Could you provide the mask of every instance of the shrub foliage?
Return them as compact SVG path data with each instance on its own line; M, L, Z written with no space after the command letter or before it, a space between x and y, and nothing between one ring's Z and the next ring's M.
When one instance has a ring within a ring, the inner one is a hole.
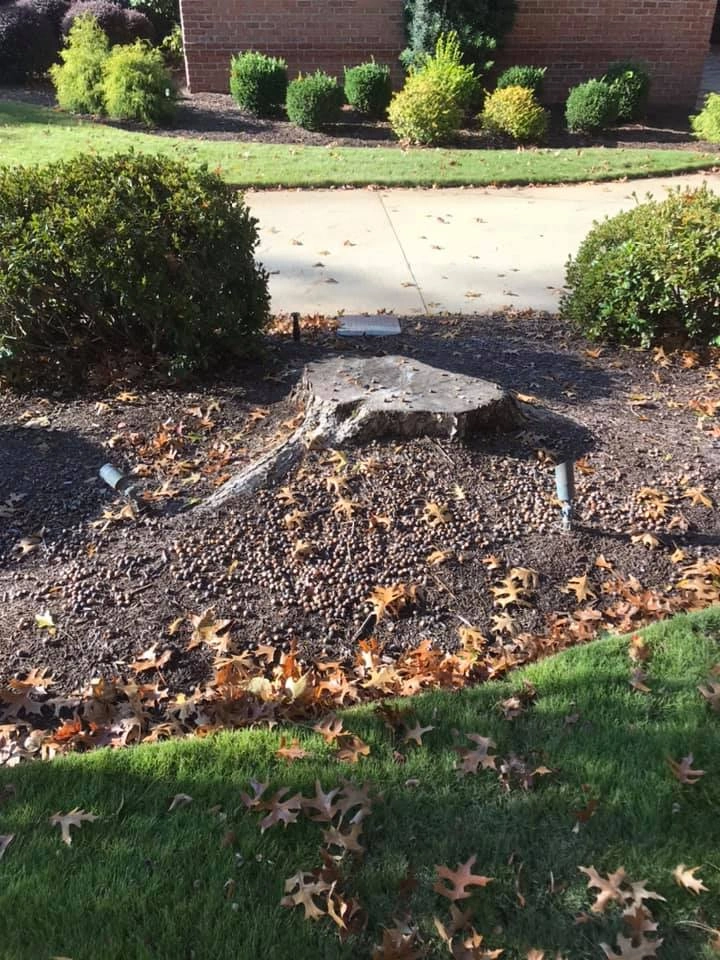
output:
M336 122L340 119L344 98L343 91L336 79L318 70L316 73L299 77L290 83L287 90L286 107L289 120L302 128L313 131L321 129L324 125Z
M543 67L518 65L509 67L499 76L496 86L498 90L510 87L523 87L529 89L539 98L541 97L547 68Z
M615 92L608 83L596 79L592 79L571 89L566 104L566 120L568 128L571 132L594 133L602 131L613 125L618 117L618 104Z
M50 66L57 55L58 45L57 33L49 18L29 3L20 2L0 5L0 83L12 83L21 82L27 78L44 74Z
M465 62L473 64L480 73L491 67L495 49L513 26L517 0L405 0L408 46L401 58L406 67L419 67L435 48L439 37L452 31L457 33L462 49Z
M720 94L710 93L706 98L702 111L691 119L691 123L694 134L699 138L712 143L720 143Z
M645 66L635 61L619 61L611 64L602 80L609 84L615 95L617 103L618 119L622 121L630 121L639 119L645 114L651 86L651 77Z
M13 380L81 381L90 364L124 352L175 368L205 368L248 352L268 318L267 274L253 260L258 237L255 221L237 193L215 175L165 158L130 154L102 158L87 156L42 167L0 168L0 369Z
M457 102L448 97L446 89L436 76L418 72L410 74L403 89L393 98L388 113L392 129L399 139L422 145L432 145L442 143L451 138L459 130L463 117L463 111Z
M125 9L118 4L105 0L76 0L69 8L62 21L62 33L68 35L76 19L86 14L90 14L95 17L100 27L107 35L111 44L126 43L131 40L127 22Z
M720 197L704 187L695 191L673 191L665 201L650 201L595 225L568 266L566 284L568 291L561 304L562 314L592 338L605 338L624 343L646 345L665 338L687 337L707 343L720 343Z
M257 51L248 51L233 57L231 61L230 90L235 100L241 108L259 116L271 116L277 112L286 101L288 82L287 63L283 59L267 56Z
M521 86L510 86L495 91L487 97L481 118L483 126L492 133L506 135L518 142L537 142L543 139L547 133L548 119L547 113L537 101L532 90Z
M56 92L57 101L60 107L71 112L97 114L104 112L103 69L109 53L109 40L92 15L85 15L75 20L68 36L65 48L60 53L61 63L53 66L50 73Z
M136 120L149 126L166 124L172 120L175 108L170 74L165 64L161 51L138 40L134 45L114 47L104 65L103 88L105 111L110 118L120 120Z
M149 18L153 25L158 37L163 38L170 33L175 25L179 26L180 20L179 0L129 0L129 6L143 13Z
M345 70L344 83L345 96L351 107L359 112L374 118L385 118L392 96L392 85L389 67L371 61Z

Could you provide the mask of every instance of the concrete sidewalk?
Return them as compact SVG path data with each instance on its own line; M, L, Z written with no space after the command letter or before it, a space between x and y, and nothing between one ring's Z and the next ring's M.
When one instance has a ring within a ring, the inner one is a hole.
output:
M260 224L262 241L258 256L271 274L272 311L326 314L376 312L383 309L405 315L445 312L482 313L508 306L556 311L568 256L575 252L594 221L633 205L633 194L663 197L670 186L697 186L705 182L720 192L720 175L707 173L674 178L603 184L491 189L298 191L248 193L247 199Z

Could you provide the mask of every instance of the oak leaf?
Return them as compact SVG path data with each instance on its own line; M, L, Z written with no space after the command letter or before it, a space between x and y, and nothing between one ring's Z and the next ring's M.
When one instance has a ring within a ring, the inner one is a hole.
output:
M265 808L269 811L260 823L261 833L281 822L286 829L288 824L296 822L302 807L302 796L298 793L285 800L284 798L289 792L289 788L282 788L266 803Z
M316 792L314 797L302 799L302 808L304 812L310 811L314 811L314 815L308 817L315 822L331 822L337 811L337 807L335 803L335 798L340 791L339 786L325 793L319 780L316 780L315 786Z
M703 891L707 892L708 888L704 885L701 879L695 876L696 871L700 869L700 867L687 868L684 864L679 864L673 871L673 876L677 884L696 895Z
M600 945L609 960L645 960L645 958L652 958L657 956L656 951L663 944L663 939L649 940L643 937L638 945L634 945L632 940L628 938L619 936L617 939L618 946L614 948L605 943L601 943Z
M344 851L360 854L365 853L365 847L358 841L363 828L363 824L361 820L360 822L353 823L349 830L345 831L340 828L332 827L323 831L323 840L326 847L337 847Z
M495 748L496 744L491 738L486 738L476 734L467 734L467 738L477 745L474 749L464 748L455 748L460 758L456 768L460 777L476 773L479 767L483 769L496 769L496 755L488 752L491 748Z
M414 741L418 746L422 746L422 738L424 734L435 729L433 726L422 727L418 721L413 727L406 727L406 732L402 742L407 742Z
M623 921L625 925L625 931L632 941L637 941L642 939L646 933L653 933L657 931L658 924L653 919L648 909L641 903L639 904L633 903L623 911Z
M435 502L427 502L423 509L423 516L428 525L434 528L449 522L452 520L452 516L446 504L439 504Z
M600 913L604 912L609 903L615 902L624 905L626 894L621 888L625 880L626 874L622 867L605 878L600 875L592 865L588 867L577 868L588 877L588 887L600 890L591 908L591 912Z
M335 755L336 759L342 762L354 763L358 763L361 757L370 755L370 747L358 737L353 735L345 735L339 741L339 748Z
M471 927L468 935L450 947L450 951L454 960L495 960L503 954L504 949L486 949L484 942L484 937Z
M60 827L62 841L67 845L71 845L72 841L70 830L71 826L80 827L83 822L92 822L97 821L100 817L76 807L67 814L58 813L50 817L50 823Z
M250 787L252 791L252 796L244 792L240 794L241 801L247 809L259 809L263 807L264 803L262 798L269 784L264 784L254 780L250 780Z
M596 593L590 588L588 574L571 578L561 592L568 594L570 592L574 593L578 602L585 602L589 600L598 598Z
M304 907L304 915L306 920L317 920L325 915L326 911L317 905L315 898L323 898L331 889L331 885L321 880L317 879L314 875L300 871L285 881L285 888L286 895L280 902L281 906L292 908L299 906Z
M500 586L496 586L491 588L494 598L494 603L504 609L513 603L522 606L529 606L528 602L523 598L526 592L522 584L515 581L512 578L508 577L501 581Z
M690 785L694 784L704 775L705 771L701 770L696 770L692 768L694 758L692 754L689 754L678 762L668 757L668 762L673 774L680 783Z
M720 712L720 682L714 681L707 681L705 686L698 686L698 690L708 703L713 711Z
M335 742L344 732L342 720L333 715L330 715L317 723L313 726L313 730L321 735L326 743L331 744Z
M418 940L416 931L409 928L405 923L394 928L384 930L381 944L374 947L372 953L372 960L420 960L424 957L426 952Z
M1 861L7 849L14 838L13 833L8 835L0 835L0 859Z
M444 865L435 865L437 880L433 887L434 891L454 902L469 898L473 894L466 889L474 886L485 887L493 879L480 875L473 875L472 869L476 862L477 856L473 855L464 864L460 863L455 871ZM442 882L447 880L447 884Z
M690 487L685 490L682 496L687 499L691 499L691 506L702 506L708 508L713 508L713 501L706 495L704 487Z
M291 762L297 760L306 758L311 755L300 745L298 738L294 738L290 744L286 745L285 737L281 737L280 746L276 752L276 756Z

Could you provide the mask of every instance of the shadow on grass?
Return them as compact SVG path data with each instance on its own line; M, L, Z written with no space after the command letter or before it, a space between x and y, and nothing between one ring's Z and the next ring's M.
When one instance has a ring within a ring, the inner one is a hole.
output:
M614 943L621 919L614 909L578 925L574 919L593 902L577 866L592 864L603 873L624 866L631 881L644 880L668 900L651 906L665 940L663 960L698 960L705 955L701 934L677 922L701 919L716 927L720 921L716 851L720 729L694 688L718 656L720 612L680 619L651 630L650 696L631 692L625 642L606 640L546 661L523 673L537 685L537 702L513 722L503 719L497 702L519 688L522 675L460 693L429 693L410 702L414 717L432 728L417 749L392 736L369 707L346 713L344 723L371 746L371 755L356 768L336 763L321 739L300 726L294 730L313 757L290 765L275 758L279 732L250 731L0 770L0 788L14 782L15 792L0 808L0 831L17 834L2 864L5 915L14 919L0 956L21 960L60 953L81 960L92 956L149 958L368 957L384 926L408 911L432 946L429 956L443 956L432 917L448 918L447 902L432 891L436 863L454 866L476 853L478 872L494 878L491 884L470 899L477 928L511 960L523 960L532 946L581 960L600 957L600 942ZM345 862L346 888L358 895L371 916L367 939L340 946L327 919L315 924L279 906L285 878L317 865L322 826L305 821L260 834L258 814L244 810L239 795L251 778L311 794L317 778L327 790L347 776L381 794L364 826L365 859ZM493 770L458 780L455 748L469 732L493 737L501 758L513 753L554 770L531 791L503 791ZM46 817L78 805L104 818L75 831L72 848L63 847ZM699 902L675 885L670 872L680 862L697 865L710 890ZM691 753L707 775L695 786L681 786L671 776L666 759ZM576 832L572 828L590 796L599 801L595 815ZM418 883L405 899L399 886L410 868ZM185 793L193 799L168 813L172 796Z

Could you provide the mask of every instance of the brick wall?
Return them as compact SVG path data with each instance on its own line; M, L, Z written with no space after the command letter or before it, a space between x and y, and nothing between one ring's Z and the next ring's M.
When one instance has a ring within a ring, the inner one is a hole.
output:
M658 103L690 108L695 104L717 0L519 0L515 27L500 57L499 64L530 63L549 66L546 85L549 99L561 101L570 85L601 73L611 60L630 57L648 61L654 77L653 100ZM397 57L404 44L403 0L181 0L189 88L193 91L227 91L230 56L249 47L287 58L291 74L321 68L340 77L344 68L372 56L393 66L397 80L400 76Z
M398 54L404 46L404 23L403 0L182 0L181 13L186 55L187 82L191 91L228 91L230 55L244 49L258 49L266 53L284 57L288 62L291 78L299 71L308 72L319 68L341 77L344 68L374 57L379 62L391 64L399 80Z
M530 63L548 67L546 89L550 100L561 100L571 85L601 74L610 61L627 58L641 59L649 63L653 77L652 99L655 103L688 108L694 106L698 92L717 0L518 0L518 11L514 28L499 59L499 65Z

